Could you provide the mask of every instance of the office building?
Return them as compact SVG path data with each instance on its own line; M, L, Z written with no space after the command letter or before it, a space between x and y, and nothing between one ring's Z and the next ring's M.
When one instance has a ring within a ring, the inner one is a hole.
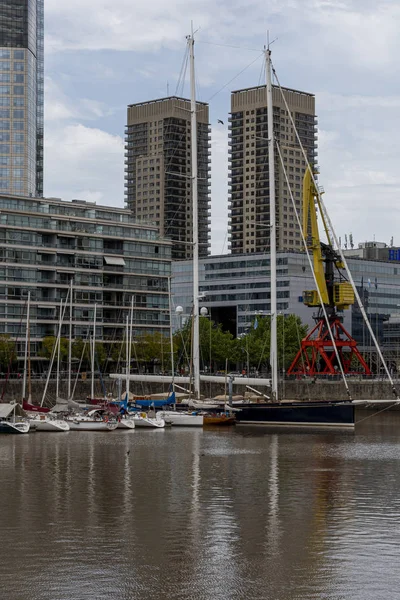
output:
M97 315L96 339L107 344L123 340L126 319L133 299L133 335L137 336L145 332L169 332L168 283L171 267L171 242L160 238L156 227L137 223L129 210L101 206L79 200L68 202L50 198L41 199L0 195L0 333L18 340L18 355L23 356L27 297L31 291L31 355L37 357L43 337L57 335L60 301L66 299L71 280L73 284L73 340L79 338L86 339L92 332L95 303ZM69 336L68 317L62 331L62 335Z
M153 223L159 227L161 236L170 238L173 242L173 259L183 259L192 257L193 230L192 225L192 203L190 101L177 97L168 97L152 101L129 105L127 118L125 163L126 181L126 202L136 219ZM207 256L210 242L210 202L209 195L210 173L210 130L208 122L208 104L197 102L198 172L198 212L199 256Z
M208 308L213 320L222 323L223 327L238 336L249 330L253 323L256 315L270 315L270 268L269 255L263 253L253 254L211 256L200 261L199 278L199 287L201 296L200 305ZM400 313L400 253L387 261L348 257L348 264L374 332L380 343L384 343L384 325L391 315ZM277 309L279 314L295 314L310 327L314 325L313 314L317 311L303 304L303 290L315 289L315 285L305 253L279 251L277 255ZM173 301L175 306L181 305L184 309L183 315L190 315L193 303L192 278L192 266L189 261L177 261L172 264L172 285ZM357 304L342 313L345 328L357 341L360 348L368 352L372 347L372 341ZM180 324L175 318L173 324L176 330Z
M266 85L232 92L231 98L230 132L229 137L230 177L229 236L232 254L261 252L269 250L269 177L268 154L267 101ZM275 139L279 144L288 178L298 211L301 216L302 198L302 181L306 164L289 118L279 89L273 86L273 116ZM280 250L301 250L302 246L301 238L283 169L277 152L275 152L275 167L277 246ZM284 95L310 164L315 165L317 131L314 95L283 87Z
M43 196L43 109L44 99L43 82L44 72L43 49L44 21L43 8L44 0L10 0L0 3L0 193L30 196Z

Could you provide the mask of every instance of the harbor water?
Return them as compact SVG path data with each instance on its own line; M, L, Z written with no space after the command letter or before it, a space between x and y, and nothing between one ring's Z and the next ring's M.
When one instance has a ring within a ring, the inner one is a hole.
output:
M38 433L0 437L0 513L1 521L0 574L1 598L9 600L147 600L172 599L213 600L222 599L321 600L373 600L399 597L400 525L400 414L387 412L361 423L353 433L328 431L302 432L237 428L116 431L109 433L73 432L58 434Z

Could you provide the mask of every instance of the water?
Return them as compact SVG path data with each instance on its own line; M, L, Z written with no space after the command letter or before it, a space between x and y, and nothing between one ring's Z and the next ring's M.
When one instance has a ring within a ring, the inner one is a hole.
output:
M104 433L72 432L65 434L36 433L25 436L0 436L0 597L9 600L116 600L149 599L234 600L252 599L291 600L378 600L398 597L400 548L400 417L389 413L364 422L355 433L313 432L267 432L237 429L207 431L182 429Z

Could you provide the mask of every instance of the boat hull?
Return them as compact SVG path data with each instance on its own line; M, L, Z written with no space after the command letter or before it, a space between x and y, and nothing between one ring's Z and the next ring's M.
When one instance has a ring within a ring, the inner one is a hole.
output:
M69 423L64 420L60 419L47 419L43 420L39 419L38 420L34 420L31 423L34 427L36 431L41 432L67 432L71 429Z
M136 428L143 428L162 429L165 427L165 423L164 419L157 418L153 418L138 416L133 417Z
M204 426L231 426L235 424L236 418L234 417L228 417L224 415L216 416L209 416L205 415L204 418Z
M68 422L71 431L100 431L104 432L108 431L112 431L116 429L119 423L115 422L91 421L87 420L85 421L73 420Z
M120 419L122 420L118 422L118 424L117 428L120 429L127 430L131 430L135 429L135 421L132 419Z
M301 427L311 427L354 428L355 424L355 406L350 402L298 402L296 403L270 403L242 405L241 410L236 413L236 424L249 426L256 425L266 426Z
M202 427L204 423L203 415L186 414L178 411L162 411L158 413L165 421L166 425L179 426L184 426L186 427L191 426Z
M15 422L0 421L0 433L11 434L22 434L29 433L30 429L30 422Z

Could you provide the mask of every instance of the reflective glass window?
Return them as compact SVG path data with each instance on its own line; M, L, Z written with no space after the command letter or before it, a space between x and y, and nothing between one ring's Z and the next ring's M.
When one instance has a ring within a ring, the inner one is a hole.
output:
M13 153L16 154L23 154L24 152L24 146L22 145L13 145Z
M9 95L11 90L10 86L2 85L0 85L0 95Z
M9 71L10 69L11 64L10 61L0 61L0 70L5 71Z
M0 180L0 189L8 189L10 187L10 183L9 180Z
M13 82L16 83L24 83L24 75L22 74L14 74L13 78ZM7 74L2 74L5 75L9 75Z
M0 97L0 106L10 106L10 98L8 97Z
M1 131L0 132L0 142L9 142L10 140L10 133L5 132Z
M24 117L24 110L22 109L17 109L13 110L13 118L16 119L23 119ZM1 114L1 110L0 112Z
M24 63L22 62L14 62L13 66L13 70L16 71L24 71Z
M10 152L10 146L6 144L1 144L0 142L0 153L3 154L9 154Z
M24 57L24 51L22 50L14 50L14 59L23 59Z
M17 95L23 95L24 93L24 86L14 86L13 91L14 94Z
M6 119L10 118L10 110L8 109L1 109L0 107L0 118L4 118Z
M13 121L13 129L16 130L20 130L18 131L24 130L24 121Z
M0 156L0 165L3 166L8 166L10 163L10 158L5 156Z
M13 133L13 142L20 142L18 143L24 142L24 133Z
M10 82L11 74L9 73L0 73L0 82L3 83L8 83Z
M18 97L13 99L13 106L16 107L24 106L24 98L18 98Z
M13 165L16 166L23 166L24 162L24 157L23 157L15 156L17 157L13 157Z
M24 176L24 169L14 169L13 172L13 176L16 178L23 178Z
M4 120L0 120L0 130L9 130L10 128L10 121Z
M8 59L11 58L11 54L10 50L0 49L0 58L4 58Z
M0 177L9 177L10 175L10 169L8 168L0 168Z

